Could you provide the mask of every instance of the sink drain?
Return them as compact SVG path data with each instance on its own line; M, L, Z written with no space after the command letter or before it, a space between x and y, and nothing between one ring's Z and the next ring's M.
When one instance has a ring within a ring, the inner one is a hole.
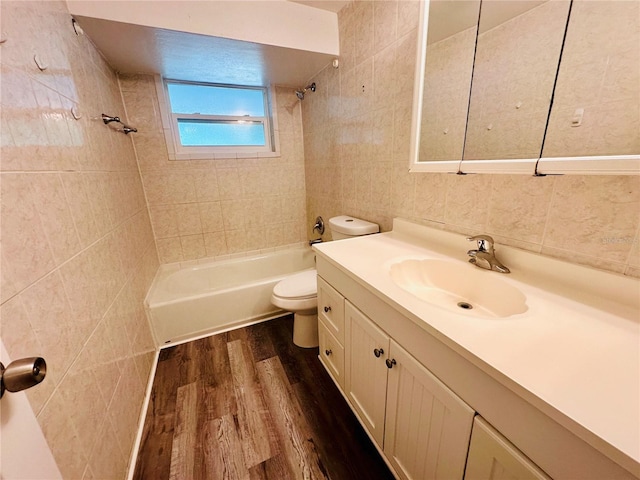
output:
M463 309L468 310L473 309L473 305L470 304L466 302L460 302L456 304L458 305L457 306Z

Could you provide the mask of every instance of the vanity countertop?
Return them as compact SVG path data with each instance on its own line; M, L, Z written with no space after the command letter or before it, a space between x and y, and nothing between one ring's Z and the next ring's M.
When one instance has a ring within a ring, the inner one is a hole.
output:
M417 225L396 218L392 232L314 245L320 257L334 265L379 298L553 419L637 475L640 470L640 280L569 263L497 244L496 256L512 270L510 275L485 270L486 275L496 275L520 289L527 297L528 311L506 318L480 318L467 311L453 312L420 300L395 284L389 274L390 265L405 259L439 258L467 262L467 249L474 247L464 236ZM469 269L479 269L469 263Z

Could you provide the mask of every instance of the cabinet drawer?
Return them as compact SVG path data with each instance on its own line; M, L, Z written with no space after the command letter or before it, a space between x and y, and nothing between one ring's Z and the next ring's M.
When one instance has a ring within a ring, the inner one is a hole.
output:
M319 332L319 356L322 363L329 372L340 387L344 389L344 348L332 334L329 329L321 319L318 323Z
M318 291L318 316L325 324L327 328L342 345L344 345L344 297L319 276L317 285Z

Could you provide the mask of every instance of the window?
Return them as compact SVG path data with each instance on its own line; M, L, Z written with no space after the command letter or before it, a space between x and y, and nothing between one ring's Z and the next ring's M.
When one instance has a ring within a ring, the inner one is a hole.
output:
M269 154L275 152L274 130L270 108L270 97L268 89L264 87L256 87L187 82L172 80L164 80L163 96L167 101L165 106L168 119L170 132L165 129L166 137L170 133L172 147L168 157L174 159L228 157L233 157L237 154Z

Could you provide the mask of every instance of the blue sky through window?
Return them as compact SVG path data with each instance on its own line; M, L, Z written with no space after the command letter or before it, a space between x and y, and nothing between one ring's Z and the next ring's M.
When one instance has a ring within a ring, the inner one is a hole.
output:
M181 142L183 146L265 146L265 137L264 126L260 123L224 123L193 120L187 120L179 119L178 124Z
M207 85L180 83L167 83L172 112L180 114L192 114L234 116L252 116L265 117L264 91L260 89L237 88Z

